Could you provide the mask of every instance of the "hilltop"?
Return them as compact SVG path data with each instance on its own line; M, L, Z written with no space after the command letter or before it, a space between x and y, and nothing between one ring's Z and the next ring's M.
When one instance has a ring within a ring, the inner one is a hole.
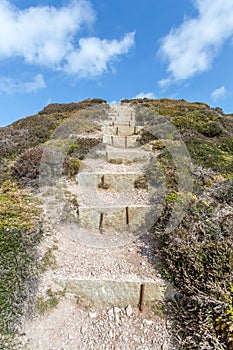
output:
M138 124L145 126L140 132L140 144L143 149L152 152L164 173L167 187L166 204L162 214L152 231L156 236L154 250L157 258L156 267L165 279L170 280L179 293L177 299L163 306L163 316L173 321L174 335L181 349L233 349L233 219L233 114L226 114L219 108L212 108L203 103L192 103L182 100L159 99L144 99L122 100L122 105L134 107ZM0 219L0 230L1 264L3 271L1 286L0 329L3 349L14 349L14 335L20 327L19 319L23 314L32 312L35 304L34 296L38 282L38 276L54 264L52 252L39 259L37 247L43 240L43 216L36 197L39 185L40 166L45 148L49 147L55 151L63 153L63 168L54 170L72 182L80 167L82 161L91 149L102 142L101 125L106 118L110 107L103 99L88 99L83 101L69 104L50 104L37 114L20 120L6 127L0 129ZM194 183L188 192L183 189L178 172L178 161L172 152L183 144L191 159L190 172ZM170 231L165 230L174 208L181 206L188 199L189 204L182 220L177 227ZM170 135L162 134L166 127L176 131ZM153 166L149 171L153 174ZM53 296L48 300L54 301ZM72 199L72 206L76 205Z

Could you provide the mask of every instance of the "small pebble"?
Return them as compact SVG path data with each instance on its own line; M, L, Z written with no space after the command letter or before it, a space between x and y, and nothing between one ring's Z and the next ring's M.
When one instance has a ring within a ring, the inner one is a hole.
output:
M97 317L97 313L95 312L90 312L89 315L90 318L93 319Z
M129 317L132 315L133 311L131 306L129 304L126 308L126 315Z

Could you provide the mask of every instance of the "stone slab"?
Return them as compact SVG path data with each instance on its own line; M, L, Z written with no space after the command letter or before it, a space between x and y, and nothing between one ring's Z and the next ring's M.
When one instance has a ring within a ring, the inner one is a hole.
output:
M106 230L110 229L114 229L120 232L130 231L134 231L138 228L146 225L145 219L146 221L148 216L150 212L152 207L148 205L132 205L127 207L125 206L104 207L98 206L99 207L81 206L79 208L79 222L81 227L93 229L97 229L101 227ZM152 225L148 221L148 226Z
M55 281L65 289L67 293L72 293L82 300L82 299L87 300L97 307L111 307L115 306L120 307L125 307L128 305L135 307L139 306L141 286L144 283L144 300L145 304L158 301L170 300L174 298L174 290L169 284L160 279L153 281L140 279L136 280L110 280L90 279L60 278Z
M102 188L115 190L120 192L125 189L129 190L135 188L134 184L135 182L142 173L131 172L125 173L118 173L120 172L112 173L108 173L104 172L100 173L85 172L81 172L77 175L76 179L79 185L83 187L87 187Z
M149 157L148 152L144 151L140 149L119 149L107 148L106 152L104 154L109 162L114 161L122 161L123 163L132 162L139 162L148 161Z
M131 121L133 123L135 123L135 115L131 113L119 113L119 115L116 115L111 118L113 122L114 121L119 123L123 123Z
M104 135L103 138L103 143L116 147L126 148L130 148L135 147L136 143L137 140L139 136L137 135L124 136L108 135Z
M105 126L102 128L103 132L108 135L123 136L128 136L136 134L144 127L136 126L123 125L115 123L113 124L115 125Z

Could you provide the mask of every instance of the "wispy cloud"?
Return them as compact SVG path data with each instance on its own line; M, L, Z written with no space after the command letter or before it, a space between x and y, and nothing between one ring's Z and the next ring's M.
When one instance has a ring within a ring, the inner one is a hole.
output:
M198 73L206 71L211 68L213 60L214 60L224 42L229 38L233 36L233 0L215 0L214 2L211 0L195 0L194 3L199 13L196 18L186 18L181 26L172 29L168 35L163 38L159 52L168 63L167 69L168 77L160 81L160 85L164 86L164 82L168 84L177 81L190 78Z
M227 93L227 91L224 86L222 86L218 88L213 91L211 95L212 100L215 102L221 98L223 98Z
M37 74L32 80L28 82L24 82L18 81L9 77L1 77L0 80L0 94L4 94L23 93L36 93L38 90L46 87L46 83L45 82L42 74Z
M153 92L149 92L145 93L146 92L142 92L138 93L134 98L133 96L133 99L142 98L156 99L156 97Z
M95 20L95 13L89 0L73 0L66 6L58 8L51 6L42 6L32 7L22 10L15 7L7 0L0 0L0 57L2 60L22 58L25 64L41 65L54 70L62 70L74 75L89 76L94 76L102 73L107 70L116 57L127 53L134 43L134 33L125 34L122 40L113 40L109 41L105 39L95 38L85 38L79 36L82 28L92 26Z
M163 89L161 90L166 90L167 87L170 86L171 82L172 84L172 79L170 78L163 78L165 79L161 79L159 82L160 89L161 88Z

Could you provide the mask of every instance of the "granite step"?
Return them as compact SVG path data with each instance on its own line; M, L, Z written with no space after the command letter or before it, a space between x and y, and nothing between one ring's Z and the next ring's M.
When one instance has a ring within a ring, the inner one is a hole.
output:
M129 172L125 173L113 172L81 172L77 175L76 180L80 186L84 187L88 187L99 188L118 191L120 192L125 189L129 190L135 188L135 181L141 177L143 173L139 172Z
M135 205L123 206L118 204L114 206L92 206L79 205L79 213L78 215L80 228L81 227L102 231L107 230L115 230L120 233L134 232L136 230L144 230L145 227L150 227L154 222L154 216L155 212L153 206L149 205Z
M123 136L128 136L138 134L143 127L139 126L134 126L124 125L116 123L112 123L111 125L105 126L102 129L104 134L108 135Z
M148 152L141 150L143 149L137 148L132 148L124 149L116 148L108 146L103 154L103 151L102 153L106 158L108 162L117 162L121 163L134 162L146 162L149 160L149 156Z
M141 306L141 300L145 306L151 303L164 301L173 299L175 294L174 290L170 284L158 278L154 280L138 278L133 280L129 278L128 280L114 279L94 279L79 278L59 277L53 280L56 284L66 290L66 292L75 295L81 303L83 301L89 302L97 309L103 307L125 307L129 305L133 307ZM144 296L142 301L141 297L143 292Z
M124 136L108 135L104 135L103 138L103 143L116 147L125 148L132 148L136 146L136 143L139 137L138 135Z
M131 124L135 123L135 115L132 113L125 114L123 113L119 113L119 115L115 115L114 117L114 115L110 117L111 121L112 121L116 122L120 124L120 123L124 123L131 122Z

